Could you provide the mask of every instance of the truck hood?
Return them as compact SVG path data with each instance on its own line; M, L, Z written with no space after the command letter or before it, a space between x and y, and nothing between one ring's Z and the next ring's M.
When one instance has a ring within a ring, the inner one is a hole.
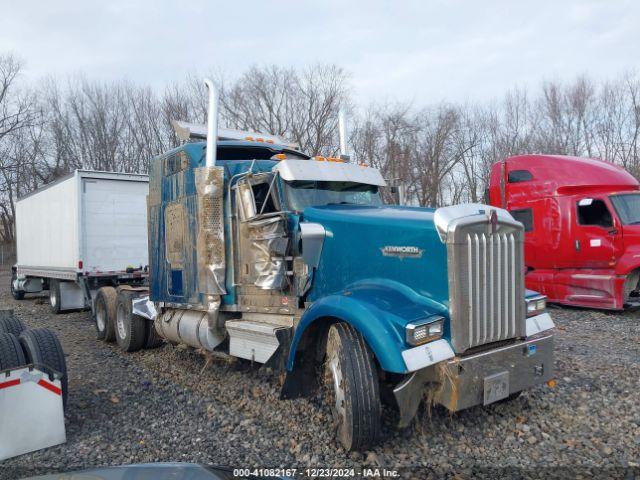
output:
M436 230L433 219L434 209L411 207L388 206L329 205L327 206L306 208L303 213L303 221L321 224L327 230L319 263L308 297L310 302L328 295L341 293L355 283L375 279L397 282L411 289L419 295L445 306L449 303L446 247L442 242Z

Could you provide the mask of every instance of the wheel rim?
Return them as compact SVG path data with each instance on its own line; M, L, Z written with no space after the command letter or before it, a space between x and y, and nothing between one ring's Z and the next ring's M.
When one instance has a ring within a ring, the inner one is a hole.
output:
M50 295L50 303L53 308L56 308L58 302L57 301L57 297L55 292L52 288L50 291L49 297Z
M117 330L120 338L125 340L126 336L125 319L124 320L125 314L124 309L122 305L118 305L116 318Z
M341 431L346 423L346 412L345 401L346 395L344 387L344 382L338 351L338 343L337 334L332 331L330 331L327 343L327 349L324 373L324 382L327 389L327 395L338 430Z
M96 306L96 321L97 327L100 332L103 332L106 328L106 314L103 304L102 306L102 302L98 302Z

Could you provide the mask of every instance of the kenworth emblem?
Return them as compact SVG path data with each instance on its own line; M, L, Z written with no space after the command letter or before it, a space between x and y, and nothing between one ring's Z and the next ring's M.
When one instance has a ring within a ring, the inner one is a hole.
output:
M421 258L422 256L423 250L417 247L413 246L386 246L380 249L384 256L390 256L402 258Z

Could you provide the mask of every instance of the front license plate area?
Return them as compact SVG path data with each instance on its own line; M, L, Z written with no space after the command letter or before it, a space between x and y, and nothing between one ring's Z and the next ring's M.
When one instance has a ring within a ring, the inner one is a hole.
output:
M490 404L508 397L509 393L509 372L505 371L488 376L484 378L484 405L488 405Z

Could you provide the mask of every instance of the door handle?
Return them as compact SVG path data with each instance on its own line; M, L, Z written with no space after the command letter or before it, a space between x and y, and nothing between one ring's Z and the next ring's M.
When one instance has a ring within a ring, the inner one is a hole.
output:
M580 240L575 240L575 249L576 251L580 251L581 247Z
M610 230L607 232L611 235L616 235L620 232L617 231L619 230L615 228Z

